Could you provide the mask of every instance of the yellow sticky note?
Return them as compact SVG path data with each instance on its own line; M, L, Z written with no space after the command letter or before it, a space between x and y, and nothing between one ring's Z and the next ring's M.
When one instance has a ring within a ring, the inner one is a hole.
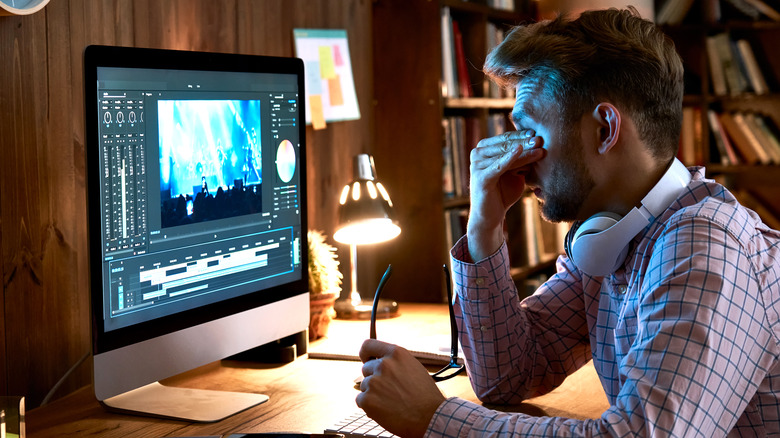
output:
M342 90L340 76L336 75L334 78L328 79L328 83L330 102L330 106L340 106L344 104L344 100Z
M331 79L336 76L332 46L324 45L319 47L320 72L322 79Z
M318 130L326 128L326 123L324 117L322 99L322 95L310 95L309 98L309 104L311 115L311 120L313 129Z

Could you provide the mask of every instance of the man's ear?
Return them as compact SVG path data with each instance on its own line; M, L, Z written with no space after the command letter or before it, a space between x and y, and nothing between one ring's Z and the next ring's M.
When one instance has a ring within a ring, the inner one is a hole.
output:
M612 149L617 143L619 138L621 125L621 116L620 112L615 106L610 103L601 102L597 105L593 112L593 117L597 124L598 130L598 153L603 154Z

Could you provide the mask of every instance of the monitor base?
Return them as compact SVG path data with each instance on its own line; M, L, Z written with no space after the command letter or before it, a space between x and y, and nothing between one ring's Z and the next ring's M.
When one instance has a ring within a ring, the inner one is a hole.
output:
M165 386L157 382L139 388L113 397L101 402L107 410L124 413L198 422L215 422L269 400L268 396L261 394L185 388Z

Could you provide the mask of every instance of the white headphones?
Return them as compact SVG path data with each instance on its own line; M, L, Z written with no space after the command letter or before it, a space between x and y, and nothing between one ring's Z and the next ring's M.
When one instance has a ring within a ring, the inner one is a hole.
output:
M567 255L580 270L591 276L606 276L617 270L627 257L629 242L645 227L651 223L676 200L691 180L690 172L676 157L670 166L659 181L641 201L641 206L635 207L624 217L610 212L599 213L582 222L576 222L568 232L565 241L565 250Z

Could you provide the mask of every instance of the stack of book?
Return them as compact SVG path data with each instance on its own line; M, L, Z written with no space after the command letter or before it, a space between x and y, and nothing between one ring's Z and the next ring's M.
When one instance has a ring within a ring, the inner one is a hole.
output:
M564 252L564 241L570 225L566 223L551 223L541 218L539 201L530 193L525 195L511 208L506 217L506 228L508 249L512 267L523 266L534 266Z
M445 210L445 221L446 243L446 249L452 248L457 241L466 233L468 220L469 211L468 207L449 208Z
M742 111L735 111L719 113L709 110L708 115L709 121L718 151L720 163L728 165L745 164L753 165L758 164L765 165L780 164L780 130L777 123L770 117L756 112Z
M706 48L709 61L709 66L714 94L719 96L734 95L751 92L757 94L765 94L770 92L765 76L758 63L752 46L746 39L733 39L726 31L707 37Z
M655 20L657 24L674 26L682 23L692 10L707 21L712 23L721 21L725 18L737 16L752 20L767 20L780 21L780 3L776 0L700 0L697 7L695 0L656 0L656 6L657 13Z
M683 106L682 130L681 133L678 157L685 165L704 165L703 150L704 141L702 131L702 113L701 107L695 106Z
M469 178L470 152L483 137L480 121L477 117L450 116L442 119L444 138L442 152L443 156L442 183L445 197L459 197L468 196L469 190Z
M442 96L449 98L458 98L471 97L474 95L468 68L466 56L464 49L463 36L458 22L453 19L449 7L442 7L441 12L442 63Z

